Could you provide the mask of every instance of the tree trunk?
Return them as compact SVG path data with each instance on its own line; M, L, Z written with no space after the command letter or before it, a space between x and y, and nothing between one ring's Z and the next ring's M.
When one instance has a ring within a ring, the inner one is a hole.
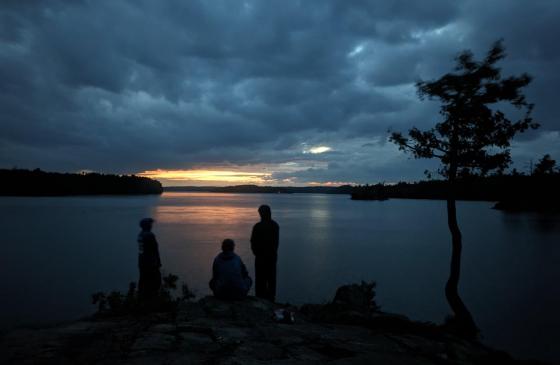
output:
M461 232L457 222L454 179L455 180L454 171L451 173L449 183L449 189L447 203L448 226L452 237L452 250L450 272L449 278L446 284L445 291L447 300L451 308L455 315L453 319L453 325L461 334L470 337L477 337L478 329L470 313L460 297L458 291L458 287L460 275L462 240Z

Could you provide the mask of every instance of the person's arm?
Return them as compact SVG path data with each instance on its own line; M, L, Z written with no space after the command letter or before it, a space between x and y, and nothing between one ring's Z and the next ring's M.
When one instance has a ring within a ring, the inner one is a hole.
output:
M209 285L210 289L214 292L216 289L216 277L217 271L216 258L215 258L212 265L212 277L210 281L209 280Z
M251 244L251 249L254 255L256 256L257 254L257 229L257 225L254 225L252 231L250 240Z
M217 262L216 257L213 262L212 269L212 280L215 280L217 277Z
M161 267L162 266L159 251L159 246L157 241L155 235L153 235L153 240L154 244L155 254L156 259L157 267Z
M243 262L242 260L241 263L241 267L242 277L245 278L249 277L248 271L244 263Z
M144 235L144 254L143 252L144 259L147 265L151 267L155 266L160 268L161 264L159 255L158 244L153 233L149 232Z
M273 240L274 247L274 251L276 254L279 246L279 226L275 221L275 226Z

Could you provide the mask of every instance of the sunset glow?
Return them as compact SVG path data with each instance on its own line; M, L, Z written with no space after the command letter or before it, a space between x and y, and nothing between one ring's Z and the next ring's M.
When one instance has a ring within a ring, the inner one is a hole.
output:
M306 182L299 182L297 177L294 174L312 169L323 169L327 168L327 162L323 161L316 161L311 160L300 160L280 163L237 165L228 164L220 165L214 165L206 167L201 166L190 169L159 169L147 170L136 173L136 175L151 178L158 180L165 186L218 186L241 185L249 184L266 186L279 185L281 186L310 185Z
M270 179L270 173L236 171L196 169L192 170L165 170L160 169L156 170L149 170L140 173L137 175L162 180L189 182L197 183L198 182L215 182L224 183L247 184L258 184L266 182L268 177Z

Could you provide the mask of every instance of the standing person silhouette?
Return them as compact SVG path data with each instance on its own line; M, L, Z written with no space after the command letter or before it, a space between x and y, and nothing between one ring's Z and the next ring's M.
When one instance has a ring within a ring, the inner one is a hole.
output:
M161 286L161 275L160 271L161 263L159 252L158 244L154 234L151 230L154 222L153 218L143 218L140 222L141 231L138 236L138 247L139 251L138 260L140 275L138 289L139 298L141 301L152 302L157 296Z
M266 299L274 302L276 295L276 278L277 252L279 244L279 226L271 217L271 208L267 205L262 205L257 209L262 220L255 224L252 231L251 240L251 247L252 251L255 256L255 296Z

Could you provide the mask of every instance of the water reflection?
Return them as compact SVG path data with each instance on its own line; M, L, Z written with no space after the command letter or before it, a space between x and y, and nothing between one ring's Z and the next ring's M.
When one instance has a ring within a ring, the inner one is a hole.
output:
M528 212L500 212L504 223L511 231L522 231L528 228L543 233L549 233L560 232L560 214L551 214Z
M211 264L216 254L220 252L220 245L223 239L230 238L236 242L236 251L252 270L253 258L250 251L249 238L252 225L258 221L257 208L252 206L239 206L238 202L244 198L235 195L217 194L175 194L164 194L161 205L157 206L154 214L157 224L155 231L159 238L165 270L177 274L184 280L201 296L210 293L207 284L211 276Z
M311 195L309 210L311 223L317 228L324 228L328 227L330 222L331 216L331 210L330 203L331 201L327 195Z
M304 229L300 230L296 233L300 239L293 237L301 242L301 248L288 247L289 251L298 250L302 259L301 265L305 267L305 275L314 282L321 280L322 268L329 264L329 262L332 258L332 245L335 244L331 234L333 224L329 197L326 195L312 195L309 199L309 204L307 208L308 215L305 220ZM295 289L290 285L290 289ZM289 260L287 257L284 261Z

